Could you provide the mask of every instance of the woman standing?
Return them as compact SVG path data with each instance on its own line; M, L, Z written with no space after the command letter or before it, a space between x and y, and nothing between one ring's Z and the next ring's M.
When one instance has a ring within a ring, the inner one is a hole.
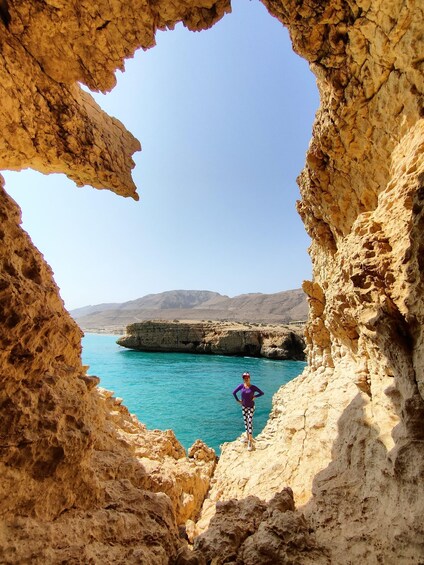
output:
M253 416L255 408L255 399L263 395L265 393L250 382L250 374L246 372L242 374L243 379L243 383L238 386L233 392L233 394L237 402L242 404L242 411L247 437L248 450L251 451L253 438L252 439L253 427ZM237 393L241 390L241 400L238 398Z

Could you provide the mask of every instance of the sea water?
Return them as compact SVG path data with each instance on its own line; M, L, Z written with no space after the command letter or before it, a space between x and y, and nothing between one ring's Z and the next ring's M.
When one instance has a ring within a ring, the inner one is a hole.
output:
M235 440L244 430L240 404L235 402L232 392L242 381L242 373L248 371L251 375L251 382L263 390L265 394L257 400L254 418L254 437L262 430L270 413L273 394L283 385L299 375L305 366L303 361L279 361L260 358L201 355L178 353L160 353L140 352L126 349L115 344L118 336L99 334L86 334L83 340L83 363L89 366L88 374L100 377L100 386L115 392L116 396L122 397L126 406L150 429L172 429L185 448L190 447L196 439L201 439L219 454L221 443Z

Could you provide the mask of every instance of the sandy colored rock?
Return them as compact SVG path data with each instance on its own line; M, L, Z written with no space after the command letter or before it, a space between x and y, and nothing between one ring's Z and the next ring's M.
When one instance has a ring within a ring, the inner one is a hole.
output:
M196 460L197 461L202 461L207 462L214 461L214 463L217 459L215 452L212 448L209 447L200 440L196 440L192 446L188 450L188 457Z
M306 329L308 368L303 375L275 394L272 414L264 432L257 437L256 451L248 453L238 444L225 445L198 528L205 528L217 502L228 497L239 498L253 492L267 500L284 484L292 487L297 501L315 530L318 543L327 548L332 563L419 563L424 557L424 530L419 517L424 476L423 443L423 273L422 262L424 151L424 128L422 116L423 77L421 64L423 49L418 28L422 28L423 13L416 3L310 4L296 7L294 2L265 2L271 12L288 25L295 49L309 60L317 77L321 98L305 168L299 179L302 199L298 207L312 241L313 280L302 285L310 301L310 319ZM292 19L296 9L300 17Z
M134 165L132 154L140 149L140 144L117 119L109 117L77 83L83 83L92 90L105 92L115 86L115 69L124 69L124 59L133 55L137 47L146 49L155 45L156 29L172 29L180 20L190 29L196 31L208 28L230 10L227 0L202 0L188 4L184 2L157 2L153 5L143 0L127 3L104 0L94 3L87 2L80 6L63 0L42 3L20 2L10 3L10 24L7 31L3 25L0 35L0 90L2 102L0 121L2 132L0 143L0 169L20 170L29 166L43 173L61 172L66 174L79 185L88 184L97 188L108 188L119 194L139 199L130 173Z
M194 540L193 554L202 564L202 558L208 563L219 565L230 563L253 565L258 563L313 564L329 565L330 562L325 550L318 545L305 517L301 513L296 512L291 489L286 488L276 494L267 505L256 496L249 496L240 500L229 500L218 504L216 513L207 531Z
M197 524L196 533L204 531L208 526L210 518L214 515L215 503L220 500L246 497L253 493L267 502L281 489L282 485L288 485L292 488L297 506L304 504L311 498L312 484L316 473L332 461L332 438L337 436L339 418L358 391L351 379L334 379L334 373L327 370L317 378L317 374L310 375L304 374L281 388L273 397L273 407L267 423L263 431L255 437L254 449L251 453L246 450L246 445L239 441L223 444L218 466L215 472L210 492L204 504L201 517Z
M298 209L311 239L313 280L303 283L311 308L306 334L308 367L304 374L275 395L272 415L253 452L244 451L241 444L225 445L198 528L211 518L216 501L225 512L215 514L211 533L223 530L233 507L242 508L254 493L261 508L286 486L293 489L298 511L273 510L237 548L235 559L259 564L294 559L306 564L311 556L316 562L412 565L424 562L423 492L424 482L424 333L423 236L424 230L423 9L419 1L332 2L263 0L270 13L288 27L295 50L308 61L316 77L321 100L304 169L298 178L301 194ZM50 269L20 226L20 210L1 188L0 197L0 352L1 404L0 561L6 563L128 563L163 564L191 557L200 563L211 553L198 542L197 555L190 555L177 527L189 517L191 531L214 464L203 447L193 450L200 456L188 459L172 433L149 432L129 415L120 400L100 389L81 364L81 332L65 310ZM192 30L207 29L230 9L226 0L106 2L86 3L13 1L0 23L0 168L63 172L76 182L136 197L131 174L133 154L141 145L118 121L105 115L77 82L105 92L114 85L114 72L137 47L152 47L156 29L172 29L179 20ZM223 544L217 563L231 549ZM287 552L286 535L295 549Z
M118 339L117 343L124 347L141 351L170 352L180 352L208 354L262 357L284 360L305 360L304 352L305 346L302 327L259 324L245 324L237 322L203 321L174 321L150 320L129 325L126 329L126 334Z
M85 563L93 559L97 562L164 563L174 556L181 544L178 535L178 525L196 517L208 488L215 464L212 450L199 442L193 450L206 456L188 458L173 432L148 431L111 392L98 388L99 378L85 374L87 367L81 366L81 333L64 308L50 270L19 225L20 213L15 203L2 191L0 206L2 245L0 249L1 276L0 291L2 325L0 326L2 379L1 396L1 451L0 512L2 528L0 543L0 559L1 563L36 562L45 563L70 562Z

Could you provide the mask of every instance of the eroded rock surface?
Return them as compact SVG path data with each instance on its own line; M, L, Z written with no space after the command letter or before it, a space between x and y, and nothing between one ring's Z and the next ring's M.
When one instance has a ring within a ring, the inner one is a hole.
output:
M265 2L272 14L288 25L295 49L309 60L318 80L321 99L305 168L299 179L302 197L298 207L312 240L311 252L314 280L303 283L310 302L310 318L306 331L309 367L302 376L276 393L271 418L257 442L256 451L247 454L238 444L225 446L198 528L206 527L216 501L247 496L253 490L268 501L283 483L293 487L295 497L314 526L318 542L328 549L333 563L420 563L424 557L424 529L418 517L421 511L420 491L424 485L423 429L423 241L424 151L422 41L423 9L417 2L300 3Z
M318 562L417 565L424 561L423 493L424 481L424 305L423 270L424 243L423 4L415 0L334 1L263 0L271 14L288 27L295 50L307 60L316 76L321 98L305 167L298 180L302 196L298 208L312 241L313 280L303 285L310 302L310 319L306 331L309 365L303 376L276 395L272 417L253 452L241 451L239 444L225 447L202 518L213 513L215 501L224 503L212 522L218 531L230 510L229 499L241 499L234 505L242 507L254 489L260 508L286 485L292 487L301 512L286 524L286 512L273 516L244 540L235 555L241 562L270 563L264 548L272 548L272 560L289 558L281 541L291 527L298 527L306 539L311 527L315 537L295 559L306 564L311 546ZM177 526L189 516L192 525L215 462L202 447L189 461L172 435L149 432L128 415L118 400L100 390L80 362L80 331L65 310L48 266L20 227L20 211L2 189L0 196L0 308L1 450L0 515L2 520L0 558L1 562L170 563L184 552ZM139 143L117 120L106 116L77 82L102 92L114 86L114 70L139 47L152 47L156 29L172 28L179 20L193 30L206 29L230 9L226 0L137 2L82 2L14 0L0 23L0 167L18 170L29 166L43 172L63 172L76 182L136 197L130 173ZM196 550L203 560L211 551L198 540Z
M207 531L195 539L192 553L182 550L177 561L178 565L193 563L200 565L208 563L219 565L227 563L254 565L258 563L294 565L300 563L307 565L311 564L330 565L328 554L316 541L313 531L302 513L295 510L293 494L290 488L285 488L281 492L277 492L269 503L262 502L257 496L251 495L241 500L232 499L218 504L216 513Z
M333 372L327 372L312 375L304 374L281 388L273 397L273 407L268 421L263 431L255 437L254 450L248 453L245 444L239 441L223 444L218 466L215 472L211 488L202 510L202 514L194 530L194 534L202 532L208 527L210 519L214 514L216 501L246 497L253 493L264 501L268 501L287 484L292 488L297 506L304 504L311 498L312 484L316 473L330 463L332 456L332 438L337 436L339 418L357 392L355 384L347 379L335 379Z
M260 324L246 324L234 322L221 322L177 321L169 322L154 320L129 325L126 329L126 334L117 340L118 344L124 347L141 351L170 352L181 352L238 356L265 357L275 359L305 360L305 344L302 327L294 327Z
M77 83L83 83L93 90L106 92L115 85L115 69L124 69L124 59L133 55L137 48L146 49L155 45L156 29L172 29L180 20L193 32L208 28L230 10L228 0L201 0L197 2L177 2L136 0L130 3L102 0L77 4L62 0L44 2L10 1L10 23L7 30L3 25L0 34L1 101L0 120L2 131L0 138L0 169L18 170L31 167L44 173L64 172L79 185L88 184L97 188L107 188L119 194L139 199L130 173L134 165L132 154L140 149L140 144L117 119L109 117Z
M49 268L20 225L20 210L1 188L0 208L2 245L0 251L1 362L0 487L0 517L1 521L0 562L7 563L105 562L164 563L173 558L181 544L178 534L178 526L197 516L216 463L213 450L197 442L188 457L172 432L149 431L109 392L98 388L99 378L86 374L86 368L81 365L81 332L65 310Z

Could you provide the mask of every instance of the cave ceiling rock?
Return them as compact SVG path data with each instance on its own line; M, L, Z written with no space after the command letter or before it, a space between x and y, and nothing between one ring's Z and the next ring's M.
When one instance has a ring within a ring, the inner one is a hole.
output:
M9 5L10 21L8 27L1 25L0 42L0 91L2 102L0 109L0 169L18 170L32 168L43 173L64 173L77 184L109 189L120 195L139 199L130 173L134 166L133 153L140 150L140 144L117 119L109 117L77 83L82 83L92 90L106 92L112 89L116 83L115 70L124 70L124 59L131 57L138 48L147 49L155 45L155 34L157 30L171 29L180 21L193 32L209 28L231 9L228 0L199 0L195 2L179 2L137 0L130 3L108 0L73 2L57 0L41 2L26 2L17 0Z

